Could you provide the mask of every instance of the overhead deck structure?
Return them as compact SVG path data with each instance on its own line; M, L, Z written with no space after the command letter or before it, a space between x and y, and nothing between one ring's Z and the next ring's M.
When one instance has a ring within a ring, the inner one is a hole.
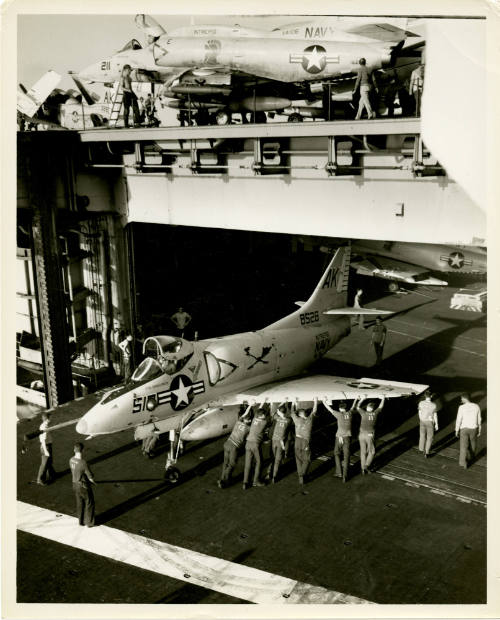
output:
M424 239L429 243L483 244L486 237L486 215L447 174L442 166L425 147L420 136L420 120L416 118L385 118L367 121L345 120L337 121L123 129L95 129L80 132L80 140L87 149L87 169L123 168L127 184L127 217L129 221L320 235L417 241Z

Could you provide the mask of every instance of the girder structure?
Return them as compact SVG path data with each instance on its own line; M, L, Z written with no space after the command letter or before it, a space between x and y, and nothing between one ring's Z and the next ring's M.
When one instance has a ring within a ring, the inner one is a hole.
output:
M427 149L421 138L419 118L381 118L376 120L260 124L122 129L99 129L80 132L80 138L88 153L87 167L96 171L100 168L122 168L127 182L127 203L128 221L227 228L356 238L473 245L486 245L486 216Z
M73 398L73 392L68 335L67 306L63 285L58 234L56 226L56 214L57 208L56 183L61 180L65 187L64 200L71 200L71 189L65 176L65 150L54 148L53 138L48 135L29 142L22 151L26 161L26 181L30 205L32 212L32 232L38 308L46 399L48 407L55 407ZM67 148L68 142L64 139L61 143Z

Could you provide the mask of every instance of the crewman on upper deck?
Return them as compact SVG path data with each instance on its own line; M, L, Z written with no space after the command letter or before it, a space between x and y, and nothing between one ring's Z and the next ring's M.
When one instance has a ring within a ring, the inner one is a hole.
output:
M372 90L372 85L377 91L374 75L366 66L366 59L362 57L359 61L360 68L359 68L354 88L355 93L359 87L360 97L358 111L356 116L356 120L360 120L363 110L366 108L368 119L375 118L376 114L372 109L370 99L370 93Z

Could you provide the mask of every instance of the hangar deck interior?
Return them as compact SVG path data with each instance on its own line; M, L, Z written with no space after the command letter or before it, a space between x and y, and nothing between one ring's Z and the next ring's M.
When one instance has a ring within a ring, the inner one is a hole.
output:
M114 361L115 331L165 328L172 310L181 305L191 309L200 338L259 328L291 310L293 302L307 294L326 261L318 242L304 249L314 236L374 239L373 217L380 221L379 235L392 240L485 245L485 216L417 140L418 120L304 124L299 127L198 128L72 132L35 132L19 136L18 214L21 227L18 255L24 288L18 291L18 307L24 330L39 342L33 346L42 360L48 406L55 408L54 423L79 417L102 392L73 401L75 382L78 396L117 380ZM333 478L331 457L333 428L323 413L317 432L311 484L301 493L290 461L285 478L272 487L242 491L240 483L223 491L216 487L224 438L189 446L179 463L184 475L176 487L163 480L165 449L154 460L144 460L129 433L96 438L87 444L88 457L99 484L97 491L98 520L104 527L85 533L88 547L80 534L69 540L56 523L74 510L67 461L76 435L73 426L59 431L55 451L56 483L46 488L34 484L38 458L36 440L18 460L18 499L21 512L34 506L46 510L27 522L48 519L48 534L30 526L18 532L18 602L128 603L261 602L279 597L282 602L317 602L350 596L376 603L483 603L486 598L486 423L475 462L466 473L458 468L454 424L459 391L469 390L486 416L486 316L449 310L449 300L459 283L436 291L423 288L388 296L373 282L354 276L367 295L366 303L396 311L387 321L388 340L379 376L429 384L442 400L435 456L425 461L415 449L419 434L414 408L387 408L378 440L377 471L372 477L356 475L345 485ZM187 549L291 581L286 590L266 588L257 580L254 594L226 581L204 581ZM369 330L354 330L317 365L322 372L357 378L373 373ZM175 572L162 572L154 561L139 563L133 553L125 559L101 542L116 529L153 548L160 543L175 545L180 559ZM25 418L18 423L18 446L20 454L24 435L39 423ZM345 144L343 136L369 136ZM47 583L47 566L54 579Z

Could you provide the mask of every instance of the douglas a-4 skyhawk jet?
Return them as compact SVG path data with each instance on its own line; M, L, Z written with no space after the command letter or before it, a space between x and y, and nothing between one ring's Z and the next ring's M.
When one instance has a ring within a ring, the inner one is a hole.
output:
M359 67L359 59L364 57L368 68L372 70L391 68L391 78L403 82L420 61L414 50L424 43L421 38L386 19L339 22L339 18L326 17L313 21L298 23L268 31L218 25L185 27L169 34L150 16L138 15L135 22L148 38L148 45L143 49L136 40L117 54L99 61L82 70L79 75L83 80L108 82L119 80L124 64L129 64L137 81L147 79L164 83L163 95L172 99L169 106L195 115L197 124L228 124L234 112L242 113L242 121L249 111L256 122L266 122L265 112L276 112L288 115L290 120L300 120L304 117L320 117L324 112L317 104L322 104L327 93L331 101L346 101L351 99L355 73ZM415 37L419 41L405 46L408 37Z
M350 247L339 247L307 302L297 302L299 309L260 330L193 342L181 338L164 335L147 338L144 343L145 358L136 369L129 382L106 393L101 400L78 421L76 430L89 438L134 428L136 440L153 433L170 432L171 441L166 476L176 481L180 472L172 466L176 461L179 442L214 438L230 432L236 421L241 403L267 399L272 403L282 402L287 398L312 403L314 398L353 399L361 394L376 398L408 396L420 393L428 386L372 379L353 379L324 375L298 376L313 362L321 357L350 332L351 315L379 316L391 312L369 308L346 307L350 257Z

